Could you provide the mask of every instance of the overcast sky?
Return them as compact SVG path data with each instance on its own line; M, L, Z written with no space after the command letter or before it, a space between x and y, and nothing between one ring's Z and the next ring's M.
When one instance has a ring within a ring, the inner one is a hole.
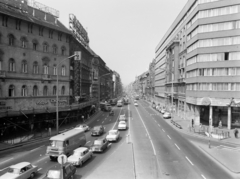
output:
M155 56L155 48L168 29L182 9L188 0L36 0L45 5L52 7L60 12L60 20L65 26L69 27L69 14L73 13L88 32L88 34L90 41L90 46L106 63L109 68L116 71L120 74L123 84L126 85L135 80L135 76L139 75L148 70L149 64Z

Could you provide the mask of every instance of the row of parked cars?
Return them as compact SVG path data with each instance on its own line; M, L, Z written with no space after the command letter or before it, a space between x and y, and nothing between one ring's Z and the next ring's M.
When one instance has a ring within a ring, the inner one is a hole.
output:
M171 118L171 113L167 111L164 107L160 107L158 104L157 106L153 106L156 110L162 114L163 114L163 118L167 119Z

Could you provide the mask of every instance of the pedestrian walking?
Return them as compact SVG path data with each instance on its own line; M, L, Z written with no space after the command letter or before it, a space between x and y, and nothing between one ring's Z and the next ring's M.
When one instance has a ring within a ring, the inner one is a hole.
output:
M235 138L238 138L238 129L236 127L234 131Z
M192 127L194 127L194 119L192 119Z
M222 123L220 119L219 124L219 126L217 127L222 128Z

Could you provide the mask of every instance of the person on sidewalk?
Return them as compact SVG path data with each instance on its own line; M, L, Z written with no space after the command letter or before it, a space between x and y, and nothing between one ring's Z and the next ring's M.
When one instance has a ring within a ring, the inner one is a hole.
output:
M194 119L192 119L192 127L194 127Z
M218 128L219 127L221 130L222 126L222 121L220 119L219 124Z
M238 138L238 129L236 127L234 131L235 138Z

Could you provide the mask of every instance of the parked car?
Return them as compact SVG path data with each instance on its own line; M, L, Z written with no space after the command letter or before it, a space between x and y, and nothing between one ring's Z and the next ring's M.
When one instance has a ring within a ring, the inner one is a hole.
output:
M90 129L90 127L85 124L82 124L78 125L74 128L77 129L81 129L85 132L89 131Z
M72 155L68 157L68 162L75 166L79 166L78 167L83 165L83 163L92 158L93 154L92 155L92 151L91 151L86 147L81 147L79 148L78 148L74 150Z
M119 121L126 121L126 117L125 114L119 116Z
M61 173L62 171L65 178L63 179L73 179L74 177L75 172L76 174L76 166L75 168L72 164L68 163L63 164L63 167L60 166L62 165L56 165L48 170L45 177L42 179L61 179Z
M93 127L91 134L93 136L98 136L103 134L104 132L104 127L101 125Z
M110 130L107 135L106 138L109 142L112 141L117 141L118 140L120 136L120 132L119 131L115 129L116 130Z
M163 115L163 118L171 118L171 114L169 112L165 112Z
M91 147L91 151L94 152L102 152L107 148L109 143L107 139L104 137L105 138L101 138L94 140L93 145Z
M138 106L138 103L136 102L135 101L134 106Z
M20 163L13 165L9 167L7 173L6 173L1 176L0 175L0 179L23 179L34 178L34 177L39 170L40 169L36 166L31 164L32 163L26 162L20 162Z
M159 111L163 114L167 111L165 109L161 109L161 111Z
M118 129L121 130L126 130L127 129L127 125L125 121L120 121L118 125Z

